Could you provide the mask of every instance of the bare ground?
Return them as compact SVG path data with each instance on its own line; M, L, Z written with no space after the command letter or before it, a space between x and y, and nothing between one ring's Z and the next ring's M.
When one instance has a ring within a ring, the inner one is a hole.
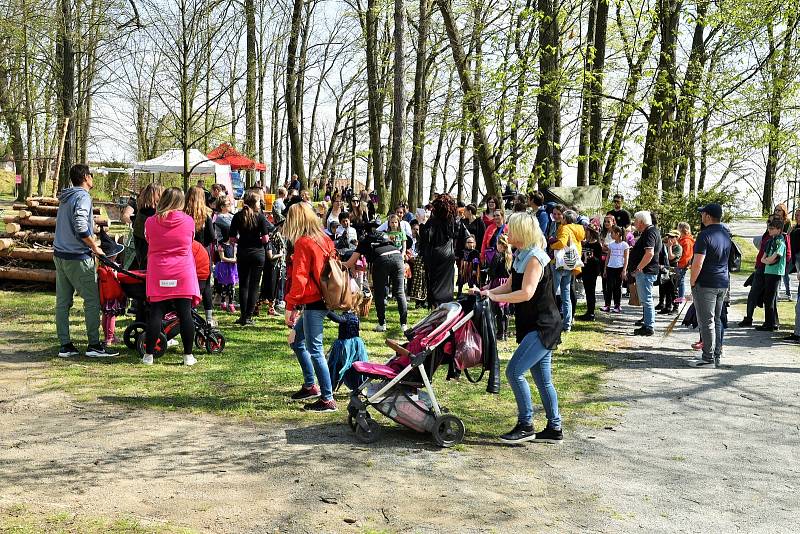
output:
M370 447L355 444L347 425L315 425L310 415L308 427L278 427L193 414L130 409L110 402L78 403L62 392L43 392L38 386L46 362L7 347L0 352L0 508L21 504L42 512L67 511L93 517L134 517L146 525L171 524L209 532L362 532L368 530L420 532L793 532L800 512L800 349L772 342L768 334L732 328L727 334L723 369L694 369L686 366L696 334L679 328L667 338L659 335L646 339L628 337L636 312L630 311L609 324L609 334L617 337L619 349L612 357L616 365L599 397L622 404L614 427L573 429L562 446L503 447L489 441L469 440L461 450L439 450L415 433L391 427L382 441ZM658 320L662 332L667 320Z

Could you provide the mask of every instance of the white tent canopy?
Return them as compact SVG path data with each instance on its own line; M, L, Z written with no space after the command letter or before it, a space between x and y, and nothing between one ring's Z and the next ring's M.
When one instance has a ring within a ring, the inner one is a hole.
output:
M146 172L156 172L183 173L184 167L184 157L182 149L171 149L156 158L134 164L134 170ZM219 164L213 161L205 161L209 159L203 153L196 149L189 149L189 168L192 169L192 174L210 174L214 175L230 173L230 166Z

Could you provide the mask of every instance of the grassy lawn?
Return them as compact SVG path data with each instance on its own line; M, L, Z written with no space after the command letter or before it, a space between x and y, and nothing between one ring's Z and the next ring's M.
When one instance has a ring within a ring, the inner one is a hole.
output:
M174 347L151 368L141 365L137 354L122 347L122 357L109 360L59 359L53 319L54 293L39 291L0 291L0 325L5 333L5 342L16 350L29 352L50 362L44 387L66 391L85 401L99 399L131 406L221 414L239 418L286 423L324 420L341 423L345 412L309 415L287 399L301 385L302 377L299 366L286 341L287 330L282 325L282 317L259 318L255 328L242 329L233 325L234 315L215 312L228 342L224 354L211 356L196 352L201 362L193 368L182 367L180 351ZM592 399L608 366L602 359L603 352L609 348L600 323L588 325L579 323L555 354L554 377L566 426L580 422L599 425L607 424L606 411L609 405ZM513 425L517 411L512 392L504 382L500 395L485 394L485 383L471 384L466 380L445 382L446 368L441 368L435 377L435 389L443 404L463 418L471 435L495 435ZM390 351L383 343L384 335L371 331L376 324L374 308L371 316L362 323L362 333L371 360L382 362L390 357ZM77 298L71 317L72 336L80 350L85 346L81 301ZM395 306L388 309L389 337L400 338ZM332 323L325 328L325 348L329 348L336 336L337 328ZM507 360L516 344L511 340L500 343L501 358ZM424 310L410 309L409 325L425 316ZM347 401L347 392L344 387L335 395L342 409ZM129 319L118 319L117 328L120 336ZM541 410L537 410L537 425L543 421Z
M12 534L64 533L101 534L121 534L190 533L190 530L171 526L166 524L160 524L156 526L145 526L135 519L124 518L114 519L96 518L80 516L69 512L47 513L33 511L22 505L17 505L0 510L0 532Z

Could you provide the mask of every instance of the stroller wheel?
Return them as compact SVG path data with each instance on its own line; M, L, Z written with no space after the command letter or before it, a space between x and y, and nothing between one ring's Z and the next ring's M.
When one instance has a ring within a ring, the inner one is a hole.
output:
M370 418L365 418L365 423L368 429L366 431L357 421L355 428L355 436L357 440L363 443L372 443L381 438L381 427L377 422Z
M148 351L146 345L146 336L144 333L138 337L137 346L140 355L144 356L144 354L150 353L157 358L163 355L167 348L167 340L166 335L161 331L155 341L155 347L152 348L152 351Z
M205 347L206 351L210 354L215 354L223 352L225 345L225 338L223 334L219 333L212 333L205 339Z
M355 414L351 413L348 416L348 425L350 426L351 430L356 431L357 426L358 426L357 420L357 416ZM371 416L367 413L364 417L368 420L371 420Z
M463 440L465 433L465 427L463 421L454 415L448 414L442 414L434 423L432 432L435 442L441 447L451 447L459 443Z
M137 343L139 336L146 331L146 325L142 322L137 321L130 324L125 330L123 336L124 342L127 347L131 349L137 348Z
M207 339L203 332L197 332L194 339L195 345L198 349L204 349L206 346Z

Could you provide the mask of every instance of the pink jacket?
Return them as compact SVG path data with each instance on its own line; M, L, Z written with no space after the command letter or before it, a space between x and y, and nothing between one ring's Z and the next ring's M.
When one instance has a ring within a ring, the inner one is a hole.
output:
M192 248L195 230L195 224L191 216L179 211L172 211L164 217L155 216L148 218L145 224L145 236L149 247L148 252L146 292L149 301L154 302L178 298L189 298L196 304L201 298Z

